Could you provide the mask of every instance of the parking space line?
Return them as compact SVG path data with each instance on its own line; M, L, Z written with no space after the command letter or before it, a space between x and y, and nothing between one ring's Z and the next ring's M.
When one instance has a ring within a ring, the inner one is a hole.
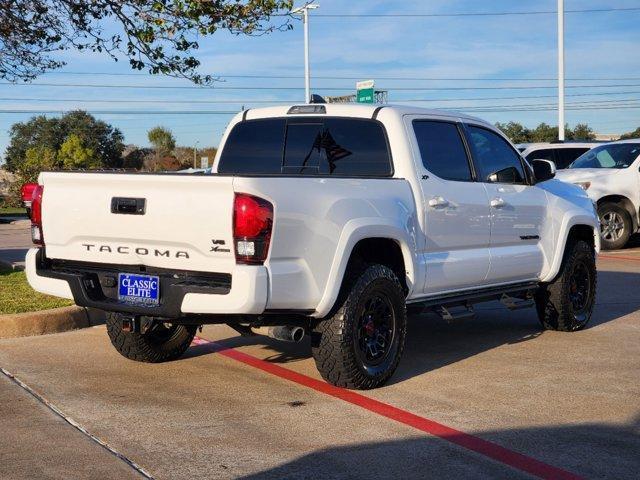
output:
M574 480L581 478L575 474L547 464L525 455L508 449L497 444L452 428L432 420L368 397L354 391L336 387L325 382L263 360L238 350L196 336L192 344L212 349L211 351L281 378L309 388L360 407L364 409L434 436L489 458L503 464L543 479Z
M127 464L143 477L149 480L155 480L153 476L142 467L118 451L106 442L98 437L92 434L81 425L77 421L63 413L60 409L15 376L10 372L0 366L0 372L10 380L24 390L52 412L74 428L114 456Z
M606 254L600 254L599 253L598 258L610 259L617 260L624 260L640 262L640 257L631 257L614 255Z

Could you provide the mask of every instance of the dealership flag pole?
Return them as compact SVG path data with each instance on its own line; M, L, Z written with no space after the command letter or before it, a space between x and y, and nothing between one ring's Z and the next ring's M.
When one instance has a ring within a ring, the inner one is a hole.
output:
M558 0L558 129L558 140L563 141L565 140L565 120L564 83L565 79L564 58L564 0Z

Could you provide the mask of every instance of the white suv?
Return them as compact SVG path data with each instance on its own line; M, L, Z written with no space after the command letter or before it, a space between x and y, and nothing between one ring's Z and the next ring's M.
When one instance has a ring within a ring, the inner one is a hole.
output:
M606 249L618 249L624 247L631 234L639 231L640 189L640 138L603 144L582 155L565 170L557 173L557 177L561 180L579 185L586 190L590 198L596 203L601 226L602 246Z

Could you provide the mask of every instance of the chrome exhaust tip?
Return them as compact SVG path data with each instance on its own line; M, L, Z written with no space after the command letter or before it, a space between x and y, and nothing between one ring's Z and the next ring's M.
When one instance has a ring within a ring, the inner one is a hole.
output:
M257 327L251 329L253 333L260 335L264 335L277 340L292 342L298 342L302 341L305 335L305 328L298 326L288 326L279 326Z

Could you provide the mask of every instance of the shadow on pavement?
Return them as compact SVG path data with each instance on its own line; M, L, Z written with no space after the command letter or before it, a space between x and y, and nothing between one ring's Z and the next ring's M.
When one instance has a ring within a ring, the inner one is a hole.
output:
M21 262L25 262L25 257L29 249L15 248L13 249L0 249L0 260L10 263Z
M256 474L240 477L246 479L305 479L310 478L335 479L340 478L385 479L414 478L430 479L459 478L532 478L525 474L473 453L464 454L465 450L457 447L442 451L443 440L431 437L336 447L313 452L286 464ZM527 455L547 464L587 478L616 479L637 479L640 468L640 441L638 419L633 425L625 426L602 424L587 424L565 427L557 426L483 432L478 436Z
M5 215L1 215L0 218L0 224L7 224L20 220L26 220L30 218L25 215L17 214L9 214Z
M384 479L411 478L437 479L454 478L533 478L515 469L472 453L468 454L461 448L442 449L443 440L432 437L411 439L331 448L314 452L275 468L240 478L256 480L261 479L343 478ZM484 432L478 436L503 446L517 446L521 453L552 466L588 478L613 479L637 479L640 468L640 440L637 418L634 425L624 426L600 424L587 424L563 427L559 426Z
M534 308L510 311L496 301L477 306L475 319L447 322L433 314L409 317L406 346L402 361L389 384L394 384L463 360L503 345L520 343L535 339L543 333ZM629 295L625 292L637 291L640 287L640 273L618 272L599 270L598 275L598 288L595 311L587 329L613 321L640 309L640 297ZM277 352L264 359L269 362L286 363L311 357L309 338L297 344L274 340L263 336L242 337L238 336L216 342L228 348L259 345L268 352ZM183 358L198 356L213 353L213 348L190 347ZM603 291L606 285L608 296L604 297Z
M631 236L627 244L623 247L622 251L629 249L634 248L640 247L640 234L636 234Z

